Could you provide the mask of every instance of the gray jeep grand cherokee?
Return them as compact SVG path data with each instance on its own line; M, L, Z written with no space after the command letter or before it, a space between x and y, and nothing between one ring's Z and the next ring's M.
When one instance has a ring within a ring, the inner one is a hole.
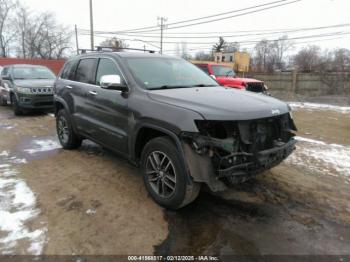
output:
M263 95L223 87L197 67L181 59L154 54L123 52L96 52L75 57L66 63L54 86L55 111L59 141L65 150L79 147L84 139L90 139L118 153L140 168L147 189L153 199L159 204L167 208L176 209L187 205L196 198L202 185L206 185L214 192L226 190L233 184L242 182L279 164L296 148L293 132L296 128L290 114L288 105L276 99Z

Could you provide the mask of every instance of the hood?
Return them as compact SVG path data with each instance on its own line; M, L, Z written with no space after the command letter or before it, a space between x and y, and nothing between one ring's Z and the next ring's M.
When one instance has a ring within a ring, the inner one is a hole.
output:
M161 90L157 90L149 91L148 94L151 99L161 102L188 109L198 113L208 120L249 120L269 117L284 114L290 111L287 104L277 99L267 96L250 92L244 92L230 88L226 88L217 86L219 87L184 88Z
M52 88L54 84L55 79L27 79L25 80L15 80L14 83L16 86L25 87L32 88L30 87L37 88Z

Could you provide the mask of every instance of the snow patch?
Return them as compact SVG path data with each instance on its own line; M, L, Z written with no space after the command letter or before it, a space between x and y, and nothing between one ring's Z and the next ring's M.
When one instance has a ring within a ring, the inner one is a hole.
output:
M89 209L85 212L87 213L85 214L92 215L96 214L96 210L94 209Z
M336 111L342 113L349 113L350 111L350 107L345 107L332 105L326 104L312 103L304 102L306 103L300 102L288 102L289 106L290 106L294 109L301 109L320 110L329 110Z
M290 164L302 166L310 170L319 172L323 174L336 176L339 175L343 175L350 178L350 147L336 144L329 144L321 141L298 136L294 138L300 142L297 146L297 150L285 161Z
M0 156L9 156L9 152L7 151L2 151L0 154Z
M60 145L56 140L50 139L45 139L43 140L35 140L33 143L33 148L27 149L23 151L30 153L28 154L34 154L42 152L51 151L62 147Z
M9 130L15 128L15 126L13 126L6 124L0 124L0 128L2 129Z
M19 178L20 173L14 169L13 164L20 164L25 162L23 161L16 161L17 157L11 157L8 151L0 153L0 162L5 164L0 165L0 231L0 254L14 254L19 243L27 242L29 247L26 254L35 255L41 255L44 246L46 227L31 229L25 224L37 217L40 211L36 206L36 200L35 195L28 186L25 181Z

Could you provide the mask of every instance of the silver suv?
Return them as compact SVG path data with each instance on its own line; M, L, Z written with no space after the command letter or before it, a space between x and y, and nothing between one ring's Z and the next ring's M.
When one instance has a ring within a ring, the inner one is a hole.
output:
M8 104L12 104L15 115L21 115L24 111L37 110L47 110L53 108L53 86L56 76L51 70L44 66L32 65L22 65L13 65L5 66L1 72L0 85L0 105L5 106Z

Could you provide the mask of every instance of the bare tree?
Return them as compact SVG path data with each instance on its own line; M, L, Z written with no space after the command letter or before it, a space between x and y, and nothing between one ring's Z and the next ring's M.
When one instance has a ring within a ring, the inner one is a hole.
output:
M70 30L66 27L57 23L55 16L51 13L40 13L32 16L31 14L23 8L18 10L17 25L18 35L20 35L19 44L21 51L23 57L49 59L58 59L65 56L65 51L71 50L71 45L72 30Z
M186 42L182 42L181 45L181 57L184 59L189 60L191 57L189 53L188 52L187 44Z
M12 16L16 6L16 2L12 0L0 0L0 56L5 57L9 56L9 51L11 42L14 40L15 36L15 30L13 30L13 16Z
M267 67L268 58L270 54L270 45L268 41L266 40L262 40L258 43L257 43L254 49L254 54L255 52L254 59L254 66L255 66L257 71L263 72L266 71Z
M201 51L199 53L198 51L195 55L195 60L202 61L212 61L213 59L213 55L212 53L208 53Z
M293 48L293 42L289 41L287 36L284 36L273 42L266 40L262 40L258 43L256 45L254 49L254 53L253 64L257 71L264 72L272 72L277 69L282 71L285 67L286 53Z
M333 51L333 59L332 66L333 71L346 72L350 72L350 50L345 48L338 48Z
M224 46L224 51L229 52L239 52L240 50L240 44L237 42L230 42L232 43L228 43L226 46L225 48Z
M285 35L277 40L272 44L271 45L272 50L271 50L273 57L274 55L274 60L275 64L274 67L280 69L280 70L284 69L285 65L285 58L286 52L290 51L294 46L293 44L294 43L289 40L287 35Z
M309 72L317 70L322 62L321 51L320 47L315 45L314 45L303 48L294 56L294 65L297 66L298 70L302 71Z
M27 56L26 39L26 33L28 29L31 17L31 15L28 8L27 8L23 6L19 6L17 10L15 22L16 28L17 33L18 31L18 48L17 46L19 56L21 56L24 58L28 57Z

